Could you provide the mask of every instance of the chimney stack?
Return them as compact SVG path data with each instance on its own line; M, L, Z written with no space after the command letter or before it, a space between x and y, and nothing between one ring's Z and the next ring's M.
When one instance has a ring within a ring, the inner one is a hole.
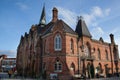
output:
M110 39L112 44L115 44L114 39L114 35L112 34L110 34Z
M58 19L58 12L57 8L54 7L52 11L53 11L53 15L52 22L56 22Z

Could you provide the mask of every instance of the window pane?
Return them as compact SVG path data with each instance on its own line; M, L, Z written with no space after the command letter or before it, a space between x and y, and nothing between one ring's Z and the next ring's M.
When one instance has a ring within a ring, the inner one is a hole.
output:
M57 64L55 64L55 70L57 70Z
M55 66L55 71L61 71L62 70L62 66L60 62L58 61L56 61Z
M56 35L55 40L55 48L56 50L60 50L61 48L61 39L60 35Z
M59 70L61 70L61 64L59 64Z

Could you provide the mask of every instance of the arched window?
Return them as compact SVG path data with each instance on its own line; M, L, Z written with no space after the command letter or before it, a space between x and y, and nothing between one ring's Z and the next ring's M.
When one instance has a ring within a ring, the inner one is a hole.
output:
M96 73L102 73L103 71L101 63L100 62L96 68Z
M74 51L74 46L73 39L71 39L70 43L70 47L72 54Z
M98 59L101 60L101 56L99 48L98 51Z
M55 72L61 72L62 70L62 65L58 59L55 63L54 68L55 68Z
M105 50L106 54L106 60L109 60L108 56L108 52L106 51Z
M90 48L87 46L86 45L85 54L86 56L90 56Z
M89 43L90 42L87 42L85 48L85 55L87 56L91 56L91 47Z
M62 48L62 42L61 37L58 33L55 37L54 42L54 47L56 51L60 51Z

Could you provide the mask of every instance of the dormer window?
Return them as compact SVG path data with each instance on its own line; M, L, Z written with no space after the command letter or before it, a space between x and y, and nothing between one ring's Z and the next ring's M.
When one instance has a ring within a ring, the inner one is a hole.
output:
M55 37L54 42L54 47L55 51L60 51L62 48L62 44L61 46L62 42L61 37L58 33Z

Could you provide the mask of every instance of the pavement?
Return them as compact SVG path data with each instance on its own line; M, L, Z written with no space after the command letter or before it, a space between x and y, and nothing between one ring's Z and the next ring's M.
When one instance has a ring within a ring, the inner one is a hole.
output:
M5 73L1 72L0 72L0 80L43 80L39 78L40 79L34 79L26 78L26 79L22 77L19 76L15 78L12 76L10 79L8 73L3 72ZM110 78L103 78L91 79L85 79L88 80L120 80L120 77L112 77ZM85 80L83 79L75 79L78 80Z

